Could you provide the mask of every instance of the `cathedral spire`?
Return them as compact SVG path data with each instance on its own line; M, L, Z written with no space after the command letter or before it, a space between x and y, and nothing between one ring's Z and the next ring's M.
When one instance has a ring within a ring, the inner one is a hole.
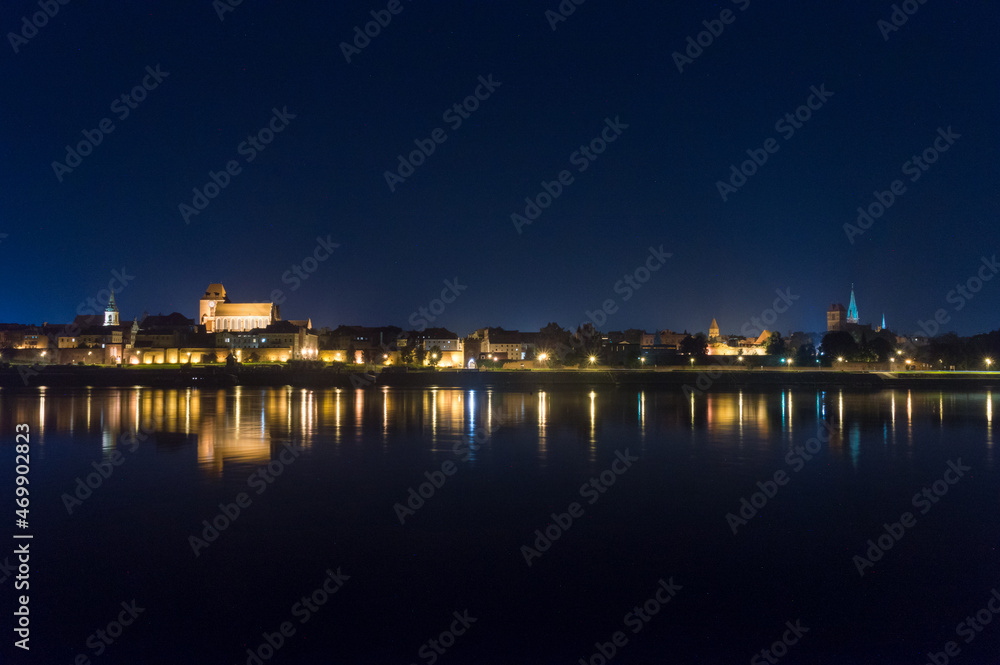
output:
M850 302L847 314L847 323L859 324L859 316L854 293L853 284L852 282L851 291Z

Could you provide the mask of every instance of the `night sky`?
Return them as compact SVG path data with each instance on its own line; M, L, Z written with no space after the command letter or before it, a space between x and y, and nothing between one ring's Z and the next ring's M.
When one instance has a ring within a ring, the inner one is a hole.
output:
M282 318L312 318L314 325L410 325L411 314L440 296L446 279L466 287L434 322L463 335L485 325L533 331L551 321L574 328L610 298L617 309L600 328L703 330L715 316L725 335L772 306L777 288L799 297L774 326L782 331L825 331L828 305L847 302L853 282L862 320L908 333L943 308L950 319L943 329L969 334L997 329L1000 279L986 282L971 298L955 294L997 251L998 6L986 1L911 0L893 28L891 2L585 2L551 28L558 2L401 2L391 15L386 2L276 3L246 0L221 17L212 2L70 3L22 40L23 18L40 12L37 2L11 0L0 9L3 101L0 105L0 230L1 322L66 323L123 268L131 278L117 296L123 319L175 311L196 317L198 299L209 282L223 282L235 302L266 301L280 288ZM517 228L512 218L565 170L573 180L533 222ZM879 218L849 240L845 227L898 179L905 189ZM444 139L403 182L387 183L386 174L437 130ZM659 246L672 256L626 301L616 282L641 267ZM180 211L232 160L238 172L196 216ZM107 117L114 128L71 170L55 166ZM341 43L351 43L374 11L392 20L347 62ZM747 150L768 160L724 199L718 184L749 158ZM318 237L338 245L295 290L291 268L314 256ZM723 31L679 69L675 56L711 27ZM261 151L243 143L273 122L283 129ZM466 119L447 111L478 90L483 98ZM578 152L603 133L616 139L591 160ZM934 164L906 164L942 137ZM811 101L808 121L775 124ZM143 101L119 99L146 80Z

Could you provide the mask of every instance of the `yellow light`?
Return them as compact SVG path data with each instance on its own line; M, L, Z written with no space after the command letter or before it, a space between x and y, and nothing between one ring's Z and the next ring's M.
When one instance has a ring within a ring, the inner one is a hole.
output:
M589 358L589 362L591 363L595 363L596 361L596 357L594 356L590 356Z
M845 360L841 357L838 357L838 362L842 362Z
M547 359L547 354L545 353L541 353L538 357L539 360L544 361Z

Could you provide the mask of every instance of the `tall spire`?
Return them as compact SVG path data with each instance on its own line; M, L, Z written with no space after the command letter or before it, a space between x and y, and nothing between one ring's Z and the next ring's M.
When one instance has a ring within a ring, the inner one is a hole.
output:
M851 291L850 303L847 314L847 323L859 324L859 316L854 293L853 284L852 282Z
M119 312L115 300L114 294L112 291L108 304L105 309L104 320L104 326L115 326L119 325Z

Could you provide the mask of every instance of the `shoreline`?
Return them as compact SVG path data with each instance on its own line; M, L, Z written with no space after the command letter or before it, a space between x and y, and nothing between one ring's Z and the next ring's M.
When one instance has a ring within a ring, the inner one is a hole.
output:
M723 388L756 387L846 387L871 390L890 388L1000 388L1000 372L886 372L826 369L809 370L769 369L747 370L716 366L670 369L503 370L465 370L349 372L332 368L316 369L295 369L277 366L233 369L221 366L195 366L176 368L73 367L53 366L16 366L0 369L0 387L8 389L41 386L57 388L88 387L224 388L233 386L324 388L399 388L526 389L599 386L611 387L664 388L702 392Z

